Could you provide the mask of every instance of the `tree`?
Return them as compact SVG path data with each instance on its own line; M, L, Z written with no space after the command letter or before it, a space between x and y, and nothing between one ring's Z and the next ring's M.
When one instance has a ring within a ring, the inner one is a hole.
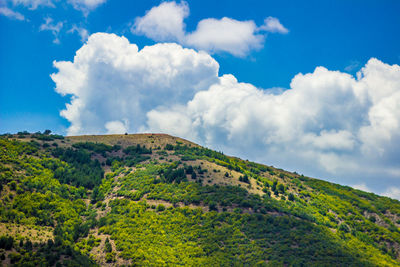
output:
M283 184L279 184L278 186L278 190L280 193L284 193L285 191L284 185Z
M170 144L166 144L165 149L168 150L173 150L174 148L174 146Z
M194 170L193 169L192 165L190 165L186 167L185 170L186 174L192 174Z
M274 180L273 184L271 188L271 190L275 192L276 190L277 184L277 180Z
M108 237L105 241L105 252L108 253L112 252L112 248L111 244L109 240L109 239Z
M160 212L160 211L164 211L165 210L165 206L161 204L158 205L156 210Z
M209 210L212 211L213 210L218 211L217 207L215 202L210 202L209 205Z

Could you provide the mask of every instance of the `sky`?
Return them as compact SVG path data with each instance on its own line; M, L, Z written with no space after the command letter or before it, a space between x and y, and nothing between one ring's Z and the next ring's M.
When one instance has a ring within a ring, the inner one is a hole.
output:
M64 135L157 132L176 135L228 154L383 195L400 199L400 18L400 2L395 0L369 1L254 1L161 1L83 0L0 0L0 133L13 133L26 130L32 132L48 130Z

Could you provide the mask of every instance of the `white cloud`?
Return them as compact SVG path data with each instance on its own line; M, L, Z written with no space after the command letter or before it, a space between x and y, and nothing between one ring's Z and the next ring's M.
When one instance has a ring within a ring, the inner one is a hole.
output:
M156 41L183 41L185 33L185 25L183 21L189 14L189 10L188 6L186 2L181 2L179 5L175 2L163 2L158 6L151 9L144 15L146 16L136 18L135 22L132 28L132 32L136 34L141 34Z
M12 10L6 7L0 7L0 14L10 18L12 19L21 20L25 20L25 17L20 13Z
M29 8L29 9L34 10L38 8L40 6L54 7L53 1L51 0L12 0L13 4L16 5L22 5Z
M371 59L366 67L358 74L361 81L359 85L358 91L369 99L373 104L368 111L368 119L369 123L360 128L359 133L359 138L362 142L362 151L370 156L379 158L384 157L393 162L398 162L399 156L398 152L400 148L400 81L399 76L400 70L400 66L396 65L391 66L383 63L376 59Z
M68 0L68 3L72 5L76 10L78 10L82 11L85 16L87 16L89 12L95 9L99 6L107 1L108 0Z
M276 33L286 34L290 31L288 29L283 26L277 18L273 17L268 17L264 20L264 24L258 28L260 29L258 30L264 30L269 32Z
M77 52L73 62L54 62L58 72L52 75L58 93L71 96L71 101L61 114L72 123L67 134L97 134L109 132L162 132L180 136L224 152L307 174L317 177L328 178L332 176L346 184L363 183L375 191L396 180L400 187L400 168L397 163L400 156L400 66L387 64L372 58L358 73L356 78L349 74L318 67L311 73L295 75L288 90L262 90L250 84L238 82L233 75L218 76L218 63L206 53L183 48L176 44L157 44L140 50L126 39L112 34L98 33L90 36L88 42Z
M152 46L144 47L140 52L135 44L130 44L126 38L110 34L98 33L90 36L86 44L78 50L73 62L54 62L55 67L60 71L52 76L56 84L56 91L63 95L72 95L72 101L61 114L72 123L67 134L96 133L105 133L107 122L119 120L125 121L125 125L129 125L130 132L135 131L145 122L147 112L161 105L168 107L178 103L185 103L191 99L197 91L205 90L217 80L218 66L217 62L204 52L198 53L190 49L185 49L176 44L159 44Z
M156 41L169 41L178 42L183 45L206 51L210 53L226 52L236 56L242 57L247 55L252 50L261 49L266 38L264 31L286 33L289 31L280 23L278 19L270 17L265 20L269 24L258 27L253 20L241 21L226 17L219 19L211 18L200 20L195 31L188 33L185 30L186 26L184 20L189 14L189 8L187 2L182 2L178 4L175 2L164 2L157 6L152 8L142 17L136 18L135 22L131 29L132 33L145 36Z
M63 22L52 23L54 22L52 18L48 17L46 18L45 19L45 23L42 24L39 29L41 30L39 31L49 31L53 34L54 38L53 43L58 44L60 43L60 41L58 37L59 35L59 33L63 26Z
M391 186L389 187L388 187L386 191L381 194L385 196L386 196L391 198L400 200L400 189L399 187Z
M353 188L367 192L371 192L371 189L364 183L360 183L362 184L358 184L352 185Z
M210 52L210 53L221 52L227 52L236 56L244 56L254 49L256 50L261 48L264 42L265 36L260 34L255 34L257 27L253 21L239 21L225 17L219 20L217 19L204 19L199 22L195 31L186 36L186 44L192 47Z
M85 16L87 16L89 12L95 9L99 6L107 1L108 0L67 0L68 3L73 6L73 8L77 10L82 11ZM19 5L21 5L28 8L32 10L34 10L41 6L48 7L56 7L55 4L56 3L60 1L58 0L11 0L14 6Z
M73 25L71 29L67 32L70 33L76 33L80 36L81 40L82 44L83 43L88 39L89 35L89 34L88 30L82 27L78 27L77 25Z
M119 134L126 133L128 130L128 125L127 121L123 122L116 120L118 121L110 121L105 123L105 127L107 131L107 134Z

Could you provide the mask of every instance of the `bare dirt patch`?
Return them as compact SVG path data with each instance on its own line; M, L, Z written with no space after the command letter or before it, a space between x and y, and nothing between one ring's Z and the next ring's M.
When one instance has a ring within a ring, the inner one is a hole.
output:
M239 177L244 175L243 174L234 170L229 170L228 168L219 165L215 163L204 160L197 160L193 161L186 161L185 163L194 167L199 166L203 169L208 170L200 176L203 180L203 184L208 185L224 185L239 186L246 189L251 193L261 195L265 194L257 184L256 179L249 178L250 184L243 182L239 181ZM225 174L228 173L228 176Z

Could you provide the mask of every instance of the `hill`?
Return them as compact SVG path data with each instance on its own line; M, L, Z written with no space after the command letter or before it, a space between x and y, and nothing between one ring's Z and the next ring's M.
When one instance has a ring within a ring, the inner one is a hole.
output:
M65 137L57 135L22 132L14 135L7 134L0 136L0 259L3 265L30 266L64 266L127 265L148 266L171 265L204 266L395 266L400 265L400 205L399 201L260 164L247 161L205 148L180 138L159 134L114 135Z

